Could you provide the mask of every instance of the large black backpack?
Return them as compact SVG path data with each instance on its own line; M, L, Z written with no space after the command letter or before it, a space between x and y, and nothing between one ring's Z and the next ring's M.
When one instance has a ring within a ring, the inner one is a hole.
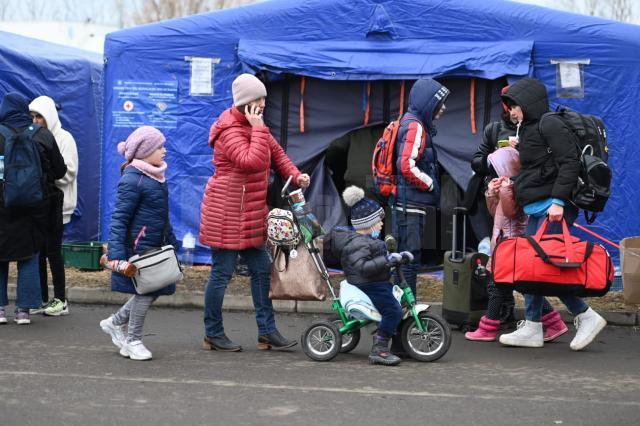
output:
M542 122L548 116L553 115L561 119L575 136L574 140L580 156L580 173L572 194L572 203L584 211L586 222L591 223L595 220L597 213L603 211L611 191L612 172L607 163L608 157L608 149L606 129L603 122L599 117L578 113L567 108L561 107L555 112L544 114L540 121L540 130L541 134Z
M0 125L0 133L4 138L4 161L3 200L5 208L20 207L35 207L45 199L45 180L37 144L32 138L39 129L40 125L32 124L22 132L16 133L6 126Z

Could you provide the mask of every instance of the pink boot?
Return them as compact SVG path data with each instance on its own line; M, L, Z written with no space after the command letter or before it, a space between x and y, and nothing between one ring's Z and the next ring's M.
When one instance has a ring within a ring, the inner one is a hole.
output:
M553 340L567 332L568 328L563 321L559 312L555 310L545 315L541 318L543 325L544 331L544 335L543 339L545 343Z
M473 332L469 332L465 333L465 339L473 341L495 341L497 337L497 333L499 329L500 325L500 321L488 319L486 316L482 316L480 320L479 326L477 330Z

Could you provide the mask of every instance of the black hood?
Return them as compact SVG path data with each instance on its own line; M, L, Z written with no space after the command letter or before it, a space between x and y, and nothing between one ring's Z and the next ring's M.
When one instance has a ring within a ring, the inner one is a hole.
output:
M538 79L524 78L509 87L508 91L502 96L503 101L520 106L524 115L524 122L535 121L540 119L542 115L549 111L548 97L546 88Z

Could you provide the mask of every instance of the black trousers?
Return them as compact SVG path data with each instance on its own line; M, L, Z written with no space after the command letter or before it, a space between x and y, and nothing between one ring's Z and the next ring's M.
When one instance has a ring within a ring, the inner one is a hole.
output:
M54 297L64 301L66 298L65 289L66 285L64 263L62 255L63 221L62 213L63 201L63 193L57 190L51 197L49 216L49 224L46 237L46 242L40 253L40 281L42 297L44 303L49 301L48 288L47 259L49 261L54 289Z

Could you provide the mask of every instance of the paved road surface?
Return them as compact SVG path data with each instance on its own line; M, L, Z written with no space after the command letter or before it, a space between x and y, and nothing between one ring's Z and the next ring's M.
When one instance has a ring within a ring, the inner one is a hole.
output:
M368 366L366 358L371 339L367 334L353 353L339 355L332 363L312 363L298 347L291 353L262 352L255 349L255 324L252 313L225 313L227 333L246 348L241 354L201 351L202 313L196 310L152 309L147 319L145 342L155 356L153 361L137 362L121 358L107 336L98 329L98 321L111 313L114 307L73 305L71 316L59 318L36 317L31 326L0 325L0 425L110 425L114 424L157 425L330 425L557 425L637 425L640 417L640 331L633 328L608 327L588 350L577 354L567 347L573 333L542 349L503 348L497 343L474 343L465 341L460 332L455 332L450 352L437 363L405 362L399 367ZM307 315L281 315L277 318L283 335L298 337L314 317Z

